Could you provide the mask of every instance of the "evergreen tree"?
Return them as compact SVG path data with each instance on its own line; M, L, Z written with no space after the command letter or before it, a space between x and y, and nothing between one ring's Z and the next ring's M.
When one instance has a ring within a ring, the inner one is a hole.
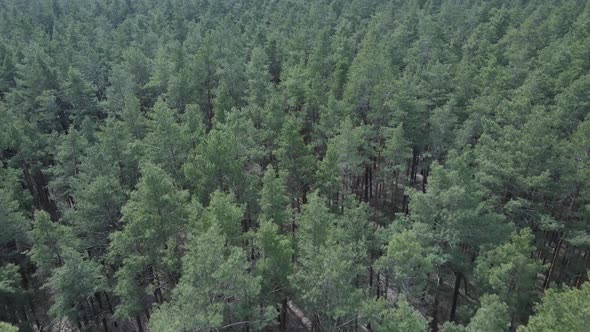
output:
M79 253L70 249L63 252L63 257L64 263L52 271L52 274L46 285L55 294L54 301L49 311L50 314L56 317L66 317L73 322L81 323L84 309L88 311L93 307L92 298L95 294L106 289L106 281L98 264L91 260L84 260Z
M279 228L276 223L263 219L259 221L260 226L255 235L255 247L259 249L260 256L256 263L256 272L261 277L261 289L260 294L262 306L280 304L280 310L279 321L281 329L285 330L287 326L287 305L288 297L291 292L289 279L293 269L291 260L293 253L292 244L287 236L279 234Z
M190 153L184 168L185 175L200 199L206 201L210 194L217 189L224 191L228 191L232 190L236 192L242 176L242 170L244 157L239 149L239 144L234 134L225 128L211 130L207 136L207 138Z
M226 247L226 240L218 225L213 224L208 230L190 240L187 253L183 260L183 272L179 283L173 292L171 301L160 306L154 313L150 325L150 329L162 331L196 330L222 328L238 328L246 326L256 327L260 323L259 316L259 310L254 304L260 291L260 277L251 276L248 271L249 266L244 251L239 248L230 245Z
M482 256L478 257L475 272L476 277L482 281L481 288L498 295L500 300L508 305L509 311L513 317L517 318L529 311L536 298L537 275L543 270L542 264L530 256L534 249L531 244L533 239L532 235L528 230L524 230L519 233L513 234L510 242L492 249L486 252Z
M309 149L299 132L299 127L295 118L290 117L284 124L280 134L278 150L275 152L279 161L278 167L280 172L286 173L286 184L292 200L292 201L299 210L304 197L309 190L310 182L314 174L314 166L312 157Z
M94 118L99 118L101 114L99 112L95 89L92 86L83 76L81 72L75 68L70 67L67 74L67 79L64 84L63 90L64 88L65 100L72 106L70 111L74 121L79 122L86 116Z
M386 254L379 259L377 267L385 273L391 273L392 279L391 284L396 286L397 289L409 295L415 296L425 291L429 281L428 276L434 272L442 257L431 242L426 225L420 224L414 224L412 228L394 233L387 246ZM389 288L389 282L384 286Z
M187 193L178 189L169 175L160 168L151 164L145 164L142 168L142 176L139 183L122 210L124 226L122 230L111 234L110 254L113 261L123 266L116 272L117 280L115 293L122 298L122 303L117 309L117 315L124 317L138 314L144 307L149 288L154 288L154 300L161 304L168 296L169 289L177 280L177 272L180 265L179 256L181 255L182 231L187 225ZM139 277L141 281L137 283Z
M588 318L588 304L587 300L590 287L587 282L579 289L566 289L562 291L551 289L547 291L542 301L537 307L536 314L532 316L527 325L519 328L518 331L526 332L531 331L549 332L566 330L571 331L583 330L585 327L585 322Z
M33 244L29 252L31 259L38 268L37 274L44 276L51 275L52 269L64 266L66 253L80 248L80 243L73 233L70 227L51 221L48 214L44 211L40 211L35 214L34 226L31 232L31 239Z
M58 148L56 158L56 164L50 171L54 178L49 184L51 188L54 199L59 202L65 207L73 207L74 202L72 192L73 183L75 179L80 171L79 167L88 146L87 140L76 129L71 129L64 138L61 144Z
M264 219L275 222L280 227L282 227L290 220L289 198L287 194L287 190L282 177L277 175L272 165L269 165L262 180L263 185L260 197L261 218Z
M385 300L378 300L364 303L363 311L372 329L376 331L394 331L423 332L428 331L427 320L415 309L409 304L405 296L401 295L397 301L395 307Z
M220 191L216 191L211 194L209 205L203 214L200 227L205 230L215 224L228 243L235 246L239 246L240 244L242 227L241 226L244 213L244 208L235 203L235 199L232 194L226 194Z
M144 149L147 160L159 166L169 174L173 176L174 180L180 183L182 179L182 174L181 169L185 162L190 148L189 142L182 134L182 128L177 122L176 115L174 111L168 108L166 104L162 99L159 99L154 106L148 126L149 130L143 142Z

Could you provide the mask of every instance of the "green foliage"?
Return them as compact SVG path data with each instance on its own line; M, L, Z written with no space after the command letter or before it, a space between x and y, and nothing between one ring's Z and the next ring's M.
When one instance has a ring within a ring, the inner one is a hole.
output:
M425 193L411 192L410 210L412 219L416 221L430 226L434 241L448 250L450 263L461 269L471 264L466 257L464 247L473 250L475 255L480 248L500 238L504 238L510 229L510 225L504 220L504 216L493 211L487 203L482 193L469 175L471 171L464 166L465 161L461 160L454 168L446 169L435 163L432 167L428 191Z
M288 306L300 308L314 330L358 330L362 329L424 331L427 324L457 331L502 331L526 323L543 288L549 298L537 318L560 309L550 288L559 285L579 288L588 277L590 245L590 127L589 122L590 92L590 5L583 1L400 1L352 0L310 2L294 1L28 1L0 0L0 319L24 329L113 329L158 330L251 330L296 328L283 317ZM556 319L531 318L531 331L554 321L568 329L584 328ZM411 306L430 316L423 318Z
M343 176L354 175L360 175L364 170L365 165L368 161L370 154L368 143L369 139L368 134L369 132L367 127L362 126L354 128L350 118L346 118L341 124L337 134L328 144L332 144L337 154L337 164L339 169Z
M354 282L357 276L365 267L356 263L358 253L354 252L354 248L342 245L332 240L328 240L325 244L313 251L307 252L299 256L296 271L290 279L298 297L306 311L318 316L321 326L330 326L344 324L348 322L357 315L357 305L362 298L362 293L360 289L356 288Z
M30 233L33 244L29 252L31 259L38 268L38 273L43 275L50 274L54 268L63 266L65 261L64 256L66 252L80 248L79 239L75 237L71 228L65 225L51 221L48 214L44 211L40 211L35 214L35 218L33 228Z
M393 235L389 241L386 254L380 258L377 263L377 267L387 273L391 273L394 278L394 282L398 288L406 293L415 295L423 292L427 285L429 274L435 271L437 265L440 264L440 255L432 245L431 241L428 237L428 230L425 224L413 224L411 229L404 230Z
M363 312L365 318L375 331L423 332L428 331L428 320L419 312L410 305L405 296L400 296L396 303L395 307L385 300L372 300L364 303Z
M277 303L285 299L290 289L290 284L288 278L292 273L292 257L293 253L292 244L287 236L279 234L279 226L275 223L262 219L260 222L260 226L255 235L255 246L259 249L260 257L256 263L256 273L262 277L261 282L261 294L262 302L272 304Z
M590 314L590 309L587 301L590 295L590 284L586 283L579 289L565 289L561 291L553 289L548 290L543 299L536 309L536 314L531 317L527 326L523 326L518 329L519 332L529 332L578 331L584 330Z
M174 178L178 182L183 181L181 169L187 158L190 147L190 142L186 136L182 135L182 127L177 121L175 112L169 108L162 99L158 99L151 114L148 124L148 132L143 141L142 147L148 161L159 166Z
M279 144L276 154L279 161L279 171L286 173L286 183L288 190L291 194L292 199L298 199L303 193L309 189L310 182L314 174L314 163L309 148L304 142L303 138L299 132L300 129L295 118L291 117L286 120L279 136Z
M482 282L482 289L498 295L500 300L508 305L509 311L513 314L523 315L536 299L536 292L537 276L543 269L543 265L535 259L531 258L531 254L534 250L532 245L533 235L527 230L523 230L518 233L513 234L510 242L492 249L486 252L478 258L475 273L476 277Z
M29 228L29 222L25 216L21 211L19 206L19 202L15 200L14 194L7 188L0 188L0 226L3 230L0 236L0 243L3 244L15 240L21 243L27 241L27 235L26 233Z
M385 176L392 177L396 180L399 173L403 171L406 160L411 157L411 150L409 144L406 140L403 126L400 126L392 128L384 128L385 134L385 145L383 149L383 155L387 162L387 171L394 173L392 174L388 174Z
M95 90L91 84L85 79L80 71L72 67L68 71L66 80L63 87L66 101L72 106L71 114L75 122L80 122L86 115L94 118L99 118L98 107Z
M17 293L19 290L19 280L20 278L18 270L18 266L12 264L8 264L5 266L0 267L0 294L4 295Z
M494 295L484 295L481 300L481 306L471 320L466 330L468 332L484 332L501 331L505 330L510 326L509 309L505 303L501 301L499 297Z
M0 322L0 331L3 332L18 332L19 330L18 328L8 323L4 322Z
M234 192L238 189L242 178L243 156L239 148L239 144L235 135L227 129L223 127L218 129L214 129L210 131L206 139L191 152L184 167L185 176L189 180L201 200L206 201L210 194L217 189L224 191L234 190Z
M263 185L259 200L261 209L260 218L272 221L282 227L285 223L289 221L290 216L289 203L289 198L287 194L287 190L282 177L277 175L272 165L269 165L262 180Z
M108 247L109 243L108 237L112 231L120 228L121 209L127 198L126 193L119 182L115 177L108 175L101 175L94 178L88 178L82 175L80 180L74 183L74 195L75 205L73 209L66 211L64 218L70 221L77 235L84 239L87 246L94 249L97 253L104 254Z
M187 225L187 193L178 189L169 175L162 169L151 164L145 164L142 168L142 177L135 190L122 210L124 227L121 231L116 232L111 235L110 255L112 260L119 263L123 266L117 273L117 284L114 291L124 300L117 312L122 317L132 315L141 310L143 298L142 289L146 290L149 285L155 287L157 292L161 293L166 291L166 285L174 280L174 273L180 266L180 260L183 230ZM141 275L147 275L148 281L139 285L134 281Z
M269 70L269 59L263 48L256 47L252 49L249 62L246 69L246 73L248 77L248 100L250 105L262 107L267 101L270 88L271 76Z
M470 323L466 326L461 325L450 322L446 322L443 326L443 332L481 332L504 331L508 329L510 325L510 320L509 309L507 305L499 299L498 295L489 295L487 294L481 297L481 305L472 319Z
M55 157L56 161L56 165L51 168L50 172L54 177L50 184L53 198L66 206L71 207L73 203L72 200L72 189L75 179L80 171L80 164L89 145L85 137L75 129L71 129L63 139L60 145L57 149L57 153Z
M333 229L336 219L334 215L330 213L322 198L315 193L312 193L308 198L308 202L304 207L299 219L297 222L297 226L299 229L297 235L297 243L299 250L315 256L320 247L324 245L328 238L329 231Z
M322 326L331 326L341 324L346 325L359 313L356 304L363 298L363 292L354 285L358 282L358 277L366 267L364 258L366 254L366 248L363 234L355 231L354 226L363 229L362 223L356 226L354 216L363 214L362 207L348 211L343 217L341 229L337 230L336 226L338 221L335 215L331 214L323 201L315 192L309 196L309 201L304 207L298 223L299 231L295 269L294 274L289 278L299 299L303 303L304 309L316 316Z
M234 196L231 194L226 194L219 191L215 191L211 195L208 208L204 211L199 228L205 230L214 225L216 225L221 233L228 242L229 244L237 246L240 244L241 232L241 224L244 213L244 208L236 204Z
M106 280L102 274L100 266L95 262L91 260L85 259L79 254L71 250L65 250L62 256L64 263L60 266L52 271L52 274L45 286L49 288L55 293L54 301L48 313L56 317L67 317L75 321L80 319L77 310L84 306L89 306L88 302L96 293L106 289Z
M162 331L197 330L220 328L233 322L241 322L237 327L246 325L248 320L253 318L259 314L259 309L254 304L260 291L260 277L251 276L248 271L249 265L244 251L238 247L226 246L226 240L220 228L214 224L205 232L198 236L194 236L190 241L187 254L183 259L183 272L180 282L173 292L171 301L161 306L153 315L150 325L150 329Z

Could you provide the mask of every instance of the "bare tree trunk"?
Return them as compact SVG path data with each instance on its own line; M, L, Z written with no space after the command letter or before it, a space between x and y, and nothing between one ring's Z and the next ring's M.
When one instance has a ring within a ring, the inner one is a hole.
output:
M584 260L583 268L584 268L577 278L576 285L577 288L579 289L582 283L584 274L585 274L586 267L588 263L588 260L590 256L587 251L585 251L583 256Z
M455 282L452 300L452 304L451 309L449 321L454 322L456 317L456 312L458 301L458 297L461 283L462 273L460 272L455 272Z
M555 268L555 267L557 260L564 236L559 233L558 232L558 237L559 239L555 249L554 252L551 264L546 276L544 283L544 289L546 289L549 287L551 280L551 276Z
M438 318L439 294L439 290L441 282L441 277L437 274L437 279L434 297L431 325L431 331L436 332L438 332Z
M281 302L280 319L280 330L282 331L286 331L287 329L287 316L288 300L286 296Z
M138 327L138 331L140 332L144 332L144 330L142 324L141 319L139 315L137 315L136 318L136 323Z

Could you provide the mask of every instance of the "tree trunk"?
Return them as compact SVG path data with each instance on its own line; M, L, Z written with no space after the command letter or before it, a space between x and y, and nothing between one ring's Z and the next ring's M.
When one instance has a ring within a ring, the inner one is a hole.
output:
M385 272L385 280L384 291L384 295L385 299L388 299L389 283L389 274Z
M136 323L138 327L138 331L140 332L144 332L144 330L142 324L141 319L139 315L137 315L136 318Z
M393 191L392 202L394 209L393 213L397 213L398 201L398 188L399 182L398 180L399 176L397 172L398 171L394 172L394 186ZM402 208L403 210L403 205Z
M418 157L419 153L417 148L413 148L412 151L412 158L410 174L410 185L414 185L416 181L416 177L418 164Z
M558 232L558 237L559 239L555 249L554 252L551 264L546 276L544 283L544 287L542 288L546 289L550 286L551 276L555 267L564 236L563 236L559 233Z
M369 289L371 293L373 289L373 270L372 266L369 266Z
M102 319L103 327L105 332L109 332L108 325L106 318L103 317Z
M583 257L584 261L582 273L581 271L578 277L577 276L576 287L579 289L582 283L584 274L586 269L587 263L588 265L588 260L590 256L587 251L585 251Z
M462 273L460 272L455 272L455 282L452 300L452 304L451 309L449 321L454 322L456 317L456 312L458 301L458 297L461 283Z
M109 297L107 293L105 292L107 291L103 291L104 296L105 294L105 299L106 299L109 310L112 316L114 313L114 311Z
M369 174L369 199L372 199L373 197L373 168L371 167L368 168Z
M28 296L28 299L29 305L35 321L35 323L38 329L40 329L41 325L36 313L36 308L30 296Z
M287 331L287 316L288 300L286 296L281 302L280 317L279 316L280 324L280 331Z
M441 282L441 277L437 276L436 288L435 289L433 308L431 324L431 331L434 332L438 332L438 318L439 294L439 290Z
M37 208L44 210L48 212L52 221L57 221L59 218L59 214L56 203L50 199L49 193L47 189L47 180L44 174L40 170L32 171L28 162L24 161L21 166L27 187L33 198L34 204Z

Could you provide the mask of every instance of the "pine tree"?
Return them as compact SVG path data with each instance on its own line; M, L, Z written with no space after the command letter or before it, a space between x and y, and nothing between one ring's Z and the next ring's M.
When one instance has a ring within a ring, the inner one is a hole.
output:
M63 253L63 265L54 269L51 276L48 280L46 286L55 294L53 303L49 311L52 316L59 317L66 317L72 321L79 323L83 320L81 312L94 310L92 301L92 297L97 293L106 289L106 281L98 264L91 260L84 260L80 254L68 248Z
M298 255L295 272L290 279L296 294L296 298L303 306L304 311L310 314L313 328L321 328L321 326L346 326L352 323L358 314L357 304L362 300L362 291L355 287L355 277L365 270L365 266L357 264L358 253L354 252L354 249L340 244L329 238L324 244L313 250L307 248L314 243L305 243L305 247L300 248L302 254ZM304 245L299 242L299 246Z
M475 272L476 277L482 282L481 287L484 290L498 295L500 300L508 305L509 311L512 317L517 319L524 316L531 308L536 299L537 293L537 276L543 269L542 264L535 259L530 257L534 250L532 244L533 240L533 236L528 230L522 230L521 232L513 234L510 242L487 251L482 256L478 257Z
M236 192L243 176L242 172L244 160L243 153L239 150L240 145L235 135L225 127L211 130L205 139L190 153L187 161L183 168L185 175L193 189L201 201L205 202L211 193L218 189L226 192L230 190Z
M74 180L80 171L80 164L83 160L84 154L88 146L87 140L76 129L71 129L65 136L57 149L56 160L56 165L50 169L50 173L54 178L50 181L49 185L52 191L52 195L55 200L61 203L62 206L72 208L74 203L72 189Z
M19 331L18 327L16 327L8 323L4 322L0 322L0 331L5 332L17 332Z
M68 70L67 79L64 84L65 101L69 104L71 108L70 112L74 121L79 123L86 116L96 119L101 117L101 113L99 111L95 88L85 79L80 71L73 67Z
M198 226L203 230L205 230L215 224L217 226L228 243L234 246L238 246L241 244L242 220L244 213L244 208L241 206L236 204L234 196L231 194L227 194L217 190L210 195L209 205L206 209Z
M587 300L590 292L590 284L586 283L579 289L567 288L561 291L554 289L548 290L543 298L542 302L537 305L536 312L530 319L527 325L519 328L518 332L546 332L569 331L583 331L586 327L585 323L588 319L589 315L589 309Z
M295 119L291 116L284 124L280 134L278 150L276 152L278 162L279 171L286 173L286 182L288 190L291 194L291 200L299 209L305 196L308 191L314 174L314 163L309 149L299 132L299 127Z
M338 203L342 189L343 184L342 175L338 166L338 154L334 145L328 145L326 153L323 159L319 163L316 175L316 177L318 188L323 195L330 198L330 203L334 204Z
M269 164L262 180L263 185L259 200L261 209L260 218L275 222L281 228L288 222L290 218L289 199L286 187L283 181L283 177L277 175L272 165Z
M142 176L135 191L131 193L130 199L123 208L123 229L111 235L110 254L112 261L123 266L116 272L117 282L115 293L122 298L122 303L117 309L117 316L126 317L138 314L143 308L148 289L154 288L154 301L161 303L168 297L167 293L177 280L176 274L180 265L179 256L181 255L182 233L187 224L187 193L178 189L169 175L162 169L151 164L145 164L142 168ZM138 278L142 278L141 282L137 282Z
M161 331L200 330L204 329L241 328L248 326L256 327L259 320L259 310L254 304L260 291L260 277L251 276L248 271L249 265L246 259L246 255L242 249L230 245L226 246L227 241L218 225L213 224L209 229L200 235L193 236L189 243L187 255L183 258L183 272L180 282L173 292L171 301L160 306L154 313L150 323L150 329Z
M154 106L148 126L149 130L143 142L143 144L147 160L159 166L173 176L174 180L179 183L182 181L182 174L181 169L185 162L190 148L190 144L182 134L182 127L177 121L175 112L166 106L166 104L160 97Z
M249 62L246 68L246 74L248 77L248 104L254 106L263 107L267 100L269 95L271 80L271 75L269 71L269 66L270 62L263 48L257 47L252 49Z
M467 327L466 331L469 332L480 332L478 331L487 332L506 330L509 326L509 307L495 295L484 295L481 299L481 305Z
M455 282L450 318L451 322L455 319L460 282L473 268L473 258L478 256L480 248L510 234L510 224L506 223L504 216L493 211L486 203L482 191L478 191L476 184L468 174L473 171L465 167L466 159L458 159L452 168L443 169L441 165L433 164L431 180L426 193L412 192L410 203L410 211L413 220L430 226L432 235L436 240L435 246L440 248L446 257L446 263L453 271Z
M64 265L66 252L80 249L81 245L79 241L73 233L71 228L65 225L51 221L48 214L44 211L40 211L35 214L35 220L30 234L32 242L32 246L29 252L32 262L38 267L37 274L43 276L49 276L54 268L60 267Z
M73 188L73 196L76 203L73 209L66 211L64 217L73 227L75 234L83 240L91 254L101 257L106 254L109 244L109 235L112 233L121 229L122 225L120 221L121 217L121 210L127 198L127 193L116 178L110 175L102 175L95 177L89 177L83 174L75 181Z
M408 162L412 157L410 143L406 140L403 125L398 125L397 127L389 128L384 128L384 137L385 139L382 153L381 153L383 160L383 178L386 183L386 187L391 187L391 198L394 208L394 212L398 212L398 207L400 196L403 192L404 186L408 183L404 183L403 171L408 168ZM402 209L406 208L402 205Z
M359 258L364 255L362 246L348 244L341 241L347 238L336 233L336 216L330 213L324 202L315 192L309 196L309 201L304 207L298 223L296 260L294 273L290 279L293 285L297 298L303 305L305 310L312 315L312 323L316 328L341 324L350 324L357 313L357 309L354 304L361 300L362 291L354 286L358 276L364 271L365 267Z
M287 305L288 297L291 292L291 287L289 278L293 271L292 262L292 257L293 253L292 244L287 235L279 234L280 230L276 223L265 219L259 219L260 226L255 235L254 245L258 250L260 256L256 262L256 271L257 275L261 276L261 283L260 300L263 306L271 305L275 306L280 302L280 308L279 321L281 329L285 330L287 326Z
M410 305L404 295L401 295L393 307L387 300L369 300L364 303L362 308L364 319L367 320L370 327L376 331L417 332L423 332L428 331L428 320L419 312Z
M16 245L16 249L28 242L28 237L27 232L30 227L30 222L20 208L19 203L9 188L3 188L4 186L9 187L8 182L11 180L8 177L2 178L3 182L0 186L0 226L3 230L0 236L0 244L8 249L13 246L9 244L12 242ZM15 253L10 250L6 250L1 257L5 260L4 253L8 256ZM0 175L3 173L1 170Z
M123 109L121 113L121 119L134 139L143 139L145 136L147 130L148 122L146 118L141 111L141 107L139 99L133 94L129 94L124 97L124 105Z
M431 240L428 236L428 230L426 225L416 223L409 229L403 230L392 235L387 246L386 254L380 258L376 264L377 268L387 274L391 275L391 285L395 285L398 290L411 296L416 296L425 291L429 281L428 277L436 270L438 264L440 264L441 256L431 242ZM385 286L389 288L389 279Z
M372 152L369 144L370 140L368 128L364 126L354 127L350 118L346 118L341 123L336 136L330 140L328 144L330 149L332 144L338 156L338 167L345 181L352 190L357 190L360 188L354 188L354 178L364 174L372 156ZM366 190L364 198L367 202L369 189L368 177L363 185Z

